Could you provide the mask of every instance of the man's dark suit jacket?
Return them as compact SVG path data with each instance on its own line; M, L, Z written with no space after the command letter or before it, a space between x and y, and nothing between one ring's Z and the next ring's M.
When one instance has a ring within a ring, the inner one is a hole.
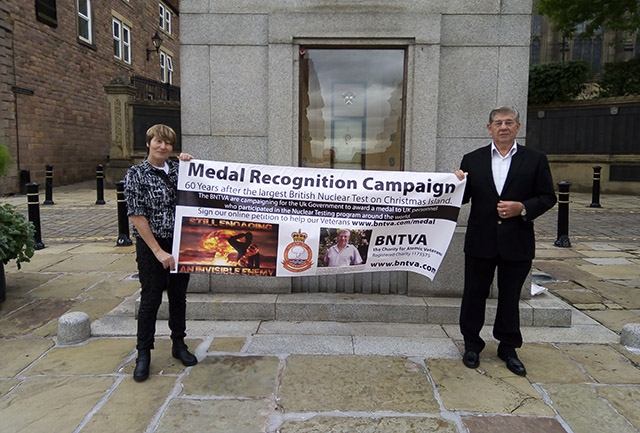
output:
M463 203L471 202L471 206L466 234L464 252L469 255L480 258L494 258L498 256L508 260L533 260L535 253L535 238L533 220L554 206L557 201L550 169L545 154L518 144L517 151L513 156L502 194L498 195L493 178L491 160L491 145L478 149L464 156L460 168L468 174ZM521 202L525 205L527 214L525 218L519 215L511 218L503 219L499 217L496 209L499 200Z

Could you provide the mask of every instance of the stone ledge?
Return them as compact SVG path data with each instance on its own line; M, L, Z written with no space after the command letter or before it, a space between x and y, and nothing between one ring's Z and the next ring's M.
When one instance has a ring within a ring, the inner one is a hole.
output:
M263 295L259 294L210 294L190 293L187 297L187 320L247 321L254 320L301 321L369 322L433 324L457 324L460 306L460 298L424 297L409 297L401 295L375 295L331 293ZM521 325L539 327L571 327L572 308L549 293L544 293L533 298L520 302ZM487 303L487 323L492 323L495 318L496 299L489 299ZM168 305L165 293L158 315L158 319L168 320ZM136 315L139 305L139 298L136 302Z

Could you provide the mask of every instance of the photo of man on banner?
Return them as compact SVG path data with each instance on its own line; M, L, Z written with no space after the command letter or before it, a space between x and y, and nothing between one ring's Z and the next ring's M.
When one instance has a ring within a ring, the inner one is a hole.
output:
M366 261L366 255L368 248L368 238L372 230L356 230L323 228L320 232L325 235L321 235L321 242L319 258L320 261L319 266L333 267L348 266L364 264Z

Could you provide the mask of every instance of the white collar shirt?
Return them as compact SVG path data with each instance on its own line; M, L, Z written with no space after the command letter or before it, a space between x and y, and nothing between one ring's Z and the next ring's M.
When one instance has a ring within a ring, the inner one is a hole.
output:
M491 147L491 157L493 180L498 194L501 195L510 167L512 158L517 151L517 143L515 140L513 145L506 155L502 156L493 141Z

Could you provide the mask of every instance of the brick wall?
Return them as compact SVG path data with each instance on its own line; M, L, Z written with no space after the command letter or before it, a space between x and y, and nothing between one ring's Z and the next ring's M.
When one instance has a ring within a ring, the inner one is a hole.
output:
M11 53L11 49L13 38L11 31L11 25L8 6L5 2L1 2L0 5L0 143L7 145L12 155L15 153L15 125L13 121L13 101L11 89L13 83L12 79L13 75L13 63ZM6 176L0 178L0 195L10 190L9 186L15 183L17 178L16 169L11 169Z
M7 47L11 38L2 38L0 45L0 67L2 71L0 138L11 142L14 165L11 178L6 178L3 193L19 190L18 175L20 170L29 170L31 180L44 185L45 164L53 164L54 186L94 179L97 165L107 163L110 143L109 108L103 86L116 77L127 77L136 74L160 81L159 57L154 51L147 62L146 48L152 48L151 38L158 29L158 0L92 0L93 14L93 44L84 43L78 39L76 0L57 0L57 27L52 27L36 20L35 1L3 0L0 10L4 17L0 32L11 32L13 45ZM131 64L126 64L113 56L112 19L114 12L125 19L131 28ZM163 46L173 57L174 71L173 84L179 86L179 17L172 14L172 35L159 31L164 41ZM11 85L34 93L32 95L12 92ZM19 131L15 140L11 138L11 129ZM13 121L13 117L17 117L17 129ZM13 63L14 71L8 70Z

